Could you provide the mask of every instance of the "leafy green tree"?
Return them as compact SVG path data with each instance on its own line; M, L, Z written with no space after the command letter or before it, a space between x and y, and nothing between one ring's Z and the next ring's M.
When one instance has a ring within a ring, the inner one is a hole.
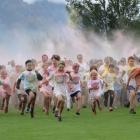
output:
M93 0L66 0L67 2L67 9L69 13L70 17L70 18L74 24L80 28L88 30L93 30L100 33L107 33L112 31L113 30L120 29L126 31L124 30L132 29L135 25L136 24L138 28L139 14L139 0L95 0L93 3Z

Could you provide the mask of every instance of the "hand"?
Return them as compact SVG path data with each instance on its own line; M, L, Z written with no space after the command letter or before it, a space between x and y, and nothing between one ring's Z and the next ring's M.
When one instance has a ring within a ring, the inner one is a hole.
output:
M39 83L38 88L41 88L42 86L42 84L40 84Z

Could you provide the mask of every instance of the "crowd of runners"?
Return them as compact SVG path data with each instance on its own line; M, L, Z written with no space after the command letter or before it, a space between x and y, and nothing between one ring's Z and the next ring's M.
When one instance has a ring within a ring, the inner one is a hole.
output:
M97 112L97 107L101 112L104 108L108 108L109 112L111 112L119 107L129 107L129 113L136 114L135 108L137 104L140 100L140 59L134 55L127 58L121 58L120 60L116 60L113 58L108 56L103 59L92 59L88 62L85 62L82 54L78 54L75 60L64 58L56 54L52 55L49 59L48 55L44 54L40 60L30 59L25 62L25 66L18 64L14 61L10 61L7 65L0 65L0 108L1 112L8 113L8 107L12 106L19 110L21 115L24 115L25 112L30 113L32 119L34 116L34 110L35 106L41 105L42 109L45 113L47 115L52 112L53 112L58 121L62 121L63 108L66 108L68 112L75 108L75 115L80 115L81 109L90 107L95 116Z

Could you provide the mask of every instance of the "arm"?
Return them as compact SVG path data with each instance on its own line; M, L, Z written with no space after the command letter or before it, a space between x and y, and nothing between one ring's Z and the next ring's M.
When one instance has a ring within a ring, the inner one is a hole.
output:
M16 88L19 89L20 89L20 87L21 79L19 78L16 83Z
M43 78L39 72L37 71L35 71L37 76L37 78L39 81L43 80Z
M13 86L13 89L12 89L14 93L16 88L17 83L15 82Z

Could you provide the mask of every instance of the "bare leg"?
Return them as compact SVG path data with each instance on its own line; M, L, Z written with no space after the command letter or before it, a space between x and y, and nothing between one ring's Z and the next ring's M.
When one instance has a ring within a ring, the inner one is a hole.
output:
M135 100L136 96L135 91L131 90L130 93L129 99L130 105L130 113L135 114L137 113L134 111L135 107Z
M27 96L26 95L22 95L21 99L22 105L21 115L25 114L24 113L25 108L27 103Z
M5 105L4 112L7 113L8 113L8 109L9 103L10 95L6 95L5 100Z
M76 114L79 115L80 115L81 103L82 102L81 99L81 95L80 91L77 95L77 101L76 99L77 107Z

